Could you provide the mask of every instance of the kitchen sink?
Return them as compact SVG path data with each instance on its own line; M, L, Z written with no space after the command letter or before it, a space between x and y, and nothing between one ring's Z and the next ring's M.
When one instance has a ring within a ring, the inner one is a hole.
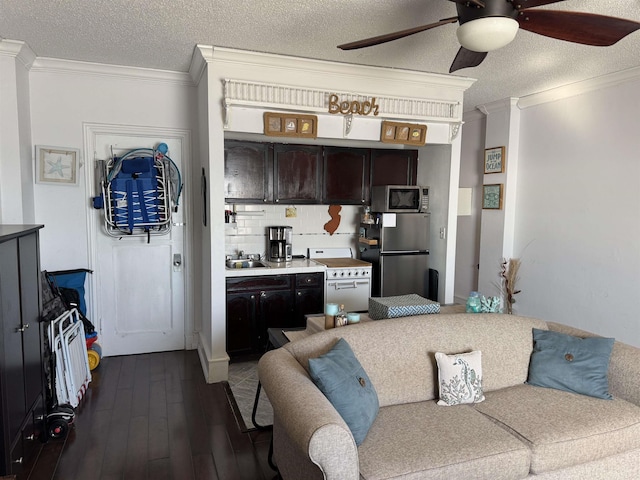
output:
M236 260L226 260L226 267L230 269L255 268L270 268L267 264L262 261L258 260L242 259Z

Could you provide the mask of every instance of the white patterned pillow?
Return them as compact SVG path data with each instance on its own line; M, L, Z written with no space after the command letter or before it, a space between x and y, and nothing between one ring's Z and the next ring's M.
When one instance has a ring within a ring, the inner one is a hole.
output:
M485 399L482 386L482 372L481 351L473 351L468 353L448 355L438 352L434 355L437 361L440 398L437 404L447 406L481 402Z

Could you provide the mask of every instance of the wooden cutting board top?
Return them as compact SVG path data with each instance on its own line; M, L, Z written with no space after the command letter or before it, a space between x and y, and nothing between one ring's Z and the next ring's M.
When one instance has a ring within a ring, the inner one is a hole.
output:
M316 262L325 265L329 268L336 268L359 267L367 267L371 266L371 263L362 260L349 258L322 258L318 259L312 259Z

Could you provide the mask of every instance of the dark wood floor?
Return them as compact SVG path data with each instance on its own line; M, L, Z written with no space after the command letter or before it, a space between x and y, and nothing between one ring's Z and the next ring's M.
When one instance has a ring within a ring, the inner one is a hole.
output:
M75 425L65 440L50 440L44 444L38 458L27 465L17 480L153 480L187 480L191 479L236 480L271 480L276 474L268 465L270 431L241 432L228 402L224 383L206 384L196 351L171 352L104 358L96 370L92 371L93 378L85 397L76 411Z

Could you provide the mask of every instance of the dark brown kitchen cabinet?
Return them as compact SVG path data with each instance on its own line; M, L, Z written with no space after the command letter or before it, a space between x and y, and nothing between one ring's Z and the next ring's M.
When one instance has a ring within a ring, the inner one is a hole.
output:
M0 446L3 454L0 460L0 476L19 474L24 464L37 452L44 429L45 393L42 353L42 336L40 320L41 303L40 288L39 244L38 230L43 226L0 225L0 399L1 429Z
M342 147L324 147L324 174L322 204L361 205L369 202L369 188L370 150Z
M225 190L225 198L228 203L264 203L273 201L273 166L272 145L267 143L248 142L228 140L225 144L224 154L225 170L224 186Z
M324 273L306 273L304 274L296 274L295 309L295 324L292 326L306 326L306 319L305 315L314 314L322 314L324 311Z
M417 176L418 153L417 150L393 150L371 149L370 186L389 185L415 185Z
M322 147L318 146L290 145L286 144L275 144L273 148L274 162L274 203L281 203L309 204L320 203L321 195L322 167Z
M226 346L228 355L232 358L255 354L262 354L266 350L268 339L267 328L282 328L305 327L305 314L319 313L323 312L324 290L324 273L306 274L271 275L227 278L226 287Z

